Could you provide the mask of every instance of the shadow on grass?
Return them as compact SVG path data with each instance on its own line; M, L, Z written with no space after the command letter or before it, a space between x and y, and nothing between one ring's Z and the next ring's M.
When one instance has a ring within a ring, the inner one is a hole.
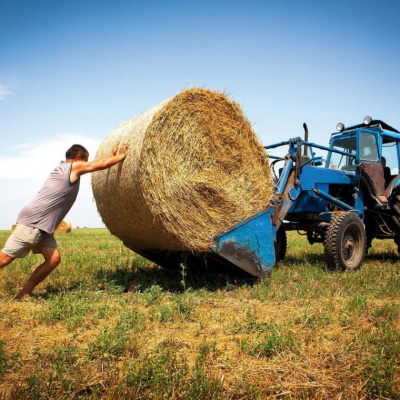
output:
M300 257L293 256L291 255L287 255L283 261L282 264L304 264L306 263L312 265L316 264L315 265L324 269L326 268L326 261L325 254L323 253L305 253Z
M259 280L250 276L244 276L239 273L237 274L228 273L224 274L217 274L203 269L199 270L184 269L178 270L166 269L162 268L143 259L139 260L130 266L117 267L115 270L99 270L94 278L95 279L113 286L122 287L124 292L134 291L138 290L143 291L155 285L159 286L164 290L172 292L181 292L190 288L195 290L202 289L213 291L221 289L231 288L235 286L251 285Z
M260 280L248 275L244 276L239 274L218 274L203 270L174 270L164 269L143 258L138 258L130 265L119 265L112 269L100 268L88 279L70 280L67 285L59 286L47 283L46 290L39 295L44 300L61 293L66 293L83 290L88 291L108 290L113 288L123 292L144 291L156 285L167 291L174 293L180 293L190 289L196 290L203 289L211 291L215 291L225 289L231 290L237 287L246 285L251 286Z
M180 293L188 289L196 290L203 289L210 291L225 290L231 290L243 286L252 286L260 281L256 278L234 272L217 273L204 269L187 269L181 270L164 269L143 258L138 256L131 265L118 265L111 269L107 268L99 268L87 281L83 278L76 281L69 281L68 286L58 287L50 284L46 285L46 291L39 296L44 299L63 292L72 292L84 289L89 291L96 290L107 290L107 288L114 288L125 292L144 291L156 285L167 291L174 293ZM294 255L287 255L283 261L276 264L272 269L277 270L281 268L295 269L301 267L310 267L315 272L320 269L323 274L339 273L344 272L339 270L328 270L324 253L309 253L303 253L301 257ZM366 263L374 261L396 263L400 261L398 255L391 251L368 254L365 258Z
M175 270L162 268L139 256L138 256L131 265L117 265L113 268L99 268L87 279L72 280L68 282L68 286L59 287L48 284L45 292L39 296L45 299L62 292L71 292L84 289L89 291L96 290L107 290L107 288L114 288L125 292L144 291L154 286L160 286L163 290L175 293L180 293L188 289L196 290L203 289L210 291L225 290L232 290L239 287L256 285L259 280L248 275L233 272L217 273L204 269L183 269ZM282 268L296 269L300 267L306 273L320 270L322 274L340 273L345 271L328 269L324 253L311 252L304 253L299 257L291 254L287 255L283 261L276 264L272 270L278 270ZM393 252L386 252L372 253L366 256L364 262L383 261L394 263L399 262L399 256Z

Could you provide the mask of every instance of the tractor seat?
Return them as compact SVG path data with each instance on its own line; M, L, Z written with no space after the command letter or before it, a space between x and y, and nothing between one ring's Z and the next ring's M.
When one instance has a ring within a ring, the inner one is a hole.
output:
M378 204L382 205L386 205L388 202L386 194L385 187L384 171L382 166L377 163L372 163L366 162L364 163L360 163L357 167L357 171L360 176L361 180L367 187L372 197L376 200Z
M391 173L391 169L388 167L384 167L384 172L385 186L389 186L389 184L395 176L392 176Z

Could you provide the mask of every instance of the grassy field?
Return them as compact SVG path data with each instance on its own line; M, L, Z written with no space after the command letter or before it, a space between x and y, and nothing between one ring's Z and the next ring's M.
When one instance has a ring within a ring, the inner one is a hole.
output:
M361 270L343 273L326 271L322 245L309 245L304 237L290 233L286 260L275 267L270 277L257 281L185 271L169 271L161 269L127 249L105 229L81 229L57 237L64 262L34 291L38 298L19 302L11 300L42 258L31 255L0 270L0 397L15 399L76 399L80 398L133 399L254 399L263 398L292 399L356 399L379 398L400 399L400 264L393 241L376 241ZM4 243L10 232L1 231L0 243Z

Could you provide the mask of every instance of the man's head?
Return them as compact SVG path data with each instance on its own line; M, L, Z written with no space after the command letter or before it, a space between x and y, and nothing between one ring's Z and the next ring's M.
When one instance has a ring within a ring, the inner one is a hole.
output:
M89 153L83 146L78 144L74 144L67 150L66 155L66 159L75 160L87 161L89 157Z

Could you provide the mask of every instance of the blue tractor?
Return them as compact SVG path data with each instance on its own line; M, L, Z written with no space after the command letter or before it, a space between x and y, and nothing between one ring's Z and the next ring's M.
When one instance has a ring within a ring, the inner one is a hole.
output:
M140 251L133 249L152 261L166 268L180 268L183 264L189 267L206 267L213 271L243 271L259 278L270 272L275 263L285 257L287 245L286 232L292 230L304 232L311 244L319 242L324 244L327 266L331 269L359 269L374 239L393 239L400 249L400 132L382 121L365 117L363 123L346 128L342 123L337 125L338 132L332 134L329 147L308 142L308 128L304 123L305 135L304 140L299 137L265 147L268 151L283 146L288 148L286 156L280 157L269 154L275 182L275 194L268 208L213 237L208 251L204 253L161 251ZM315 154L315 149L327 151L325 159Z
M346 128L342 123L337 125L338 132L331 134L329 148L309 142L307 127L304 123L305 135L304 140L299 137L265 147L268 151L283 146L288 146L287 156L277 157L269 154L276 187L275 195L269 208L215 236L212 241L209 257L222 263L234 265L252 275L260 277L269 272L275 263L284 258L287 246L286 231L294 230L305 233L310 244L320 242L324 244L327 266L331 269L358 269L361 265L373 239L393 239L400 247L400 179L399 170L400 148L400 135L399 131L380 120L376 120L366 117L363 123ZM327 151L326 159L315 155L315 149Z

